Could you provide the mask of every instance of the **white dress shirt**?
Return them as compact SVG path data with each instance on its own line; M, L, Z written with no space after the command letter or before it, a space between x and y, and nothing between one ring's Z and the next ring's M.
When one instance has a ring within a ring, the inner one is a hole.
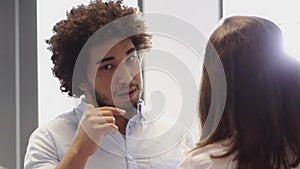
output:
M189 134L182 132L178 128L169 130L161 134L162 129L168 128L168 123L147 122L142 114L138 114L130 119L126 128L126 134L125 138L121 133L112 134L108 133L102 140L98 149L95 154L88 158L85 168L88 169L168 169L176 168L186 152L194 145L192 138ZM24 169L54 169L61 160L73 141L77 128L83 112L88 109L86 104L83 100L80 105L72 111L61 115L48 123L44 127L40 127L33 132L29 140L24 162Z

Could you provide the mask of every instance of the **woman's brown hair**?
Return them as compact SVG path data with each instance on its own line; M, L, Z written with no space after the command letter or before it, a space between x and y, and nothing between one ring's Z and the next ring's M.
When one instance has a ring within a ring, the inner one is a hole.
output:
M235 16L226 19L213 33L209 40L214 49L207 45L204 63L209 58L212 50L216 50L224 67L227 87L227 93L225 106L222 118L216 129L207 139L200 141L197 145L196 149L203 147L210 144L230 140L229 148L228 152L220 156L213 156L213 158L221 158L234 154L238 169L286 169L298 166L300 162L300 63L287 55L284 51L282 43L282 33L278 26L268 20L262 18L251 16ZM211 102L211 85L207 71L203 67L203 72L201 85L199 107L199 114L202 125L203 126L207 118Z

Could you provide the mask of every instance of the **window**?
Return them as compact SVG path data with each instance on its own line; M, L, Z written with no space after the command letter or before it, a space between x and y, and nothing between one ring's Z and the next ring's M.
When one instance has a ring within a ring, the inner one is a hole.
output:
M300 61L300 49L298 45L298 42L300 38L300 17L298 1L296 0L262 0L264 1L256 0L242 0L244 1L236 0L223 0L223 17L227 17L233 15L253 15L263 17L277 23L282 30L284 34L286 51L291 55L299 59Z

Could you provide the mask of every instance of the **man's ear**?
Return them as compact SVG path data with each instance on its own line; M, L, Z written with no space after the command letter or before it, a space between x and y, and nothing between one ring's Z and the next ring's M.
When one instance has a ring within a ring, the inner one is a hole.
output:
M82 91L86 91L88 87L87 83L84 81L85 82L81 82L79 85L79 87Z

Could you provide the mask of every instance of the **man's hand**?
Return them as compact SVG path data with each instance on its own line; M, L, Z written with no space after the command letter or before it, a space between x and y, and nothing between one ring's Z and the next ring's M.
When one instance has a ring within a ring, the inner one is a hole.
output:
M118 127L115 124L115 119L113 115L121 115L125 114L125 111L114 107L103 107L95 108L92 104L88 104L88 111L84 112L79 125L78 128L76 136L74 141L82 153L86 154L88 156L93 155L96 150L100 144L101 139L109 132L115 133L118 131Z
M63 169L67 168L78 169L84 168L88 157L94 154L100 144L102 138L109 132L115 133L118 131L118 127L115 124L115 120L114 115L119 116L125 114L125 111L114 107L103 107L95 108L92 104L88 104L88 110L84 112L81 119L73 142L68 151L65 155L62 160L57 167L57 169Z

